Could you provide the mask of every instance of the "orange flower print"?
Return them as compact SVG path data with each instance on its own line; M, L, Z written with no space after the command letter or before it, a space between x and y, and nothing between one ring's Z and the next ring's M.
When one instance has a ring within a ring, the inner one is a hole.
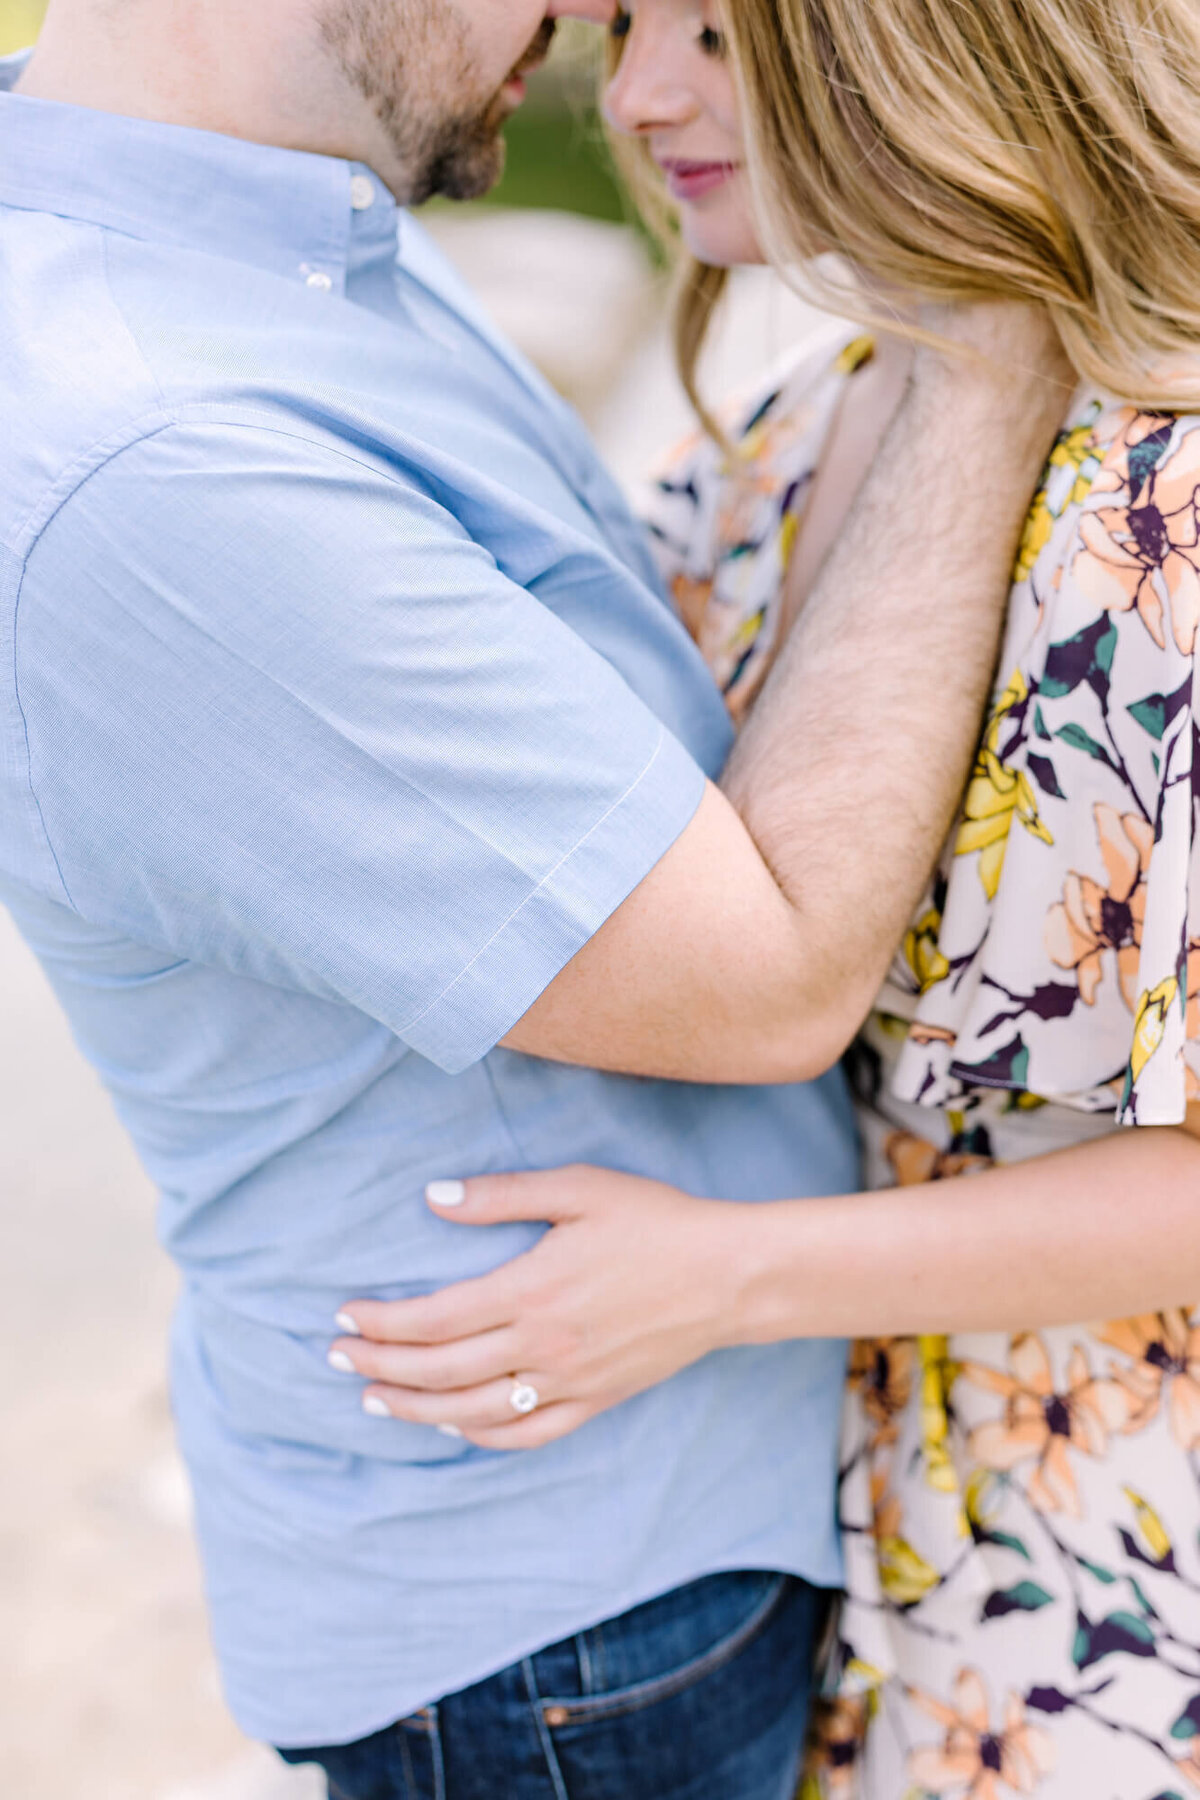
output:
M990 1158L957 1150L940 1151L929 1141L909 1132L898 1131L890 1134L884 1146L884 1153L899 1186L905 1187L977 1172L991 1166Z
M1186 1085L1186 1097L1189 1102L1200 1102L1200 940L1193 940L1188 944L1187 977L1186 1039L1184 1050Z
M1172 1437L1184 1452L1200 1449L1200 1322L1189 1318L1187 1310L1180 1308L1111 1323L1098 1332L1098 1338L1130 1359L1127 1365L1111 1363L1111 1374L1129 1396L1131 1411L1124 1430L1138 1431L1155 1419L1165 1394Z
M911 1397L917 1364L917 1344L912 1338L886 1338L857 1341L852 1349L848 1377L850 1388L858 1393L864 1410L876 1428L875 1448L894 1443L898 1435L896 1422L907 1406Z
M937 1044L953 1047L957 1041L957 1034L946 1028L918 1021L911 1028L909 1035L912 1042L917 1045L927 1047Z
M1054 1745L1048 1732L1027 1723L1024 1701L1011 1691L1006 1699L1003 1728L993 1731L987 1693L979 1673L967 1667L957 1677L952 1705L915 1689L908 1690L915 1705L945 1729L941 1747L922 1747L909 1752L908 1767L915 1785L925 1793L939 1796L953 1793L965 1800L1000 1800L1003 1792L1032 1796L1055 1766Z
M1043 1513L1064 1512L1081 1519L1084 1513L1069 1453L1073 1450L1096 1458L1104 1455L1110 1435L1127 1427L1131 1402L1124 1388L1115 1380L1094 1378L1078 1345L1071 1354L1065 1391L1056 1391L1046 1348L1037 1334L1027 1332L1013 1339L1010 1350L1010 1375L974 1362L963 1363L962 1379L1002 1397L1006 1401L1002 1418L976 1427L969 1436L970 1455L985 1468L1003 1473L1032 1458L1037 1462L1026 1487L1030 1502Z
M1103 975L1104 952L1115 952L1121 992L1131 1013L1136 1005L1146 898L1146 877L1154 844L1154 826L1136 814L1119 815L1113 806L1100 802L1093 808L1099 843L1108 878L1107 889L1090 877L1072 871L1065 882L1063 900L1049 909L1044 934L1047 953L1058 967L1075 973L1082 1001L1092 1006Z
M714 583L710 580L698 580L682 573L676 576L672 584L672 594L679 614L690 635L699 643L702 638L703 630L713 595Z
M1176 1764L1177 1772L1186 1778L1195 1789L1200 1790L1200 1736L1193 1738L1188 1756L1182 1761Z
M843 1696L817 1704L811 1729L808 1768L797 1800L850 1800L858 1791L858 1767L871 1716L873 1696Z
M1169 441L1173 421L1142 414L1126 431L1108 481L1102 475L1096 486L1103 491L1128 470L1126 490L1130 502L1084 514L1079 525L1082 548L1074 564L1074 576L1083 594L1104 610L1124 612L1136 608L1155 643L1165 649L1165 607L1169 607L1173 637L1181 655L1192 655L1200 622L1200 432L1189 431L1166 461L1155 465L1153 450Z

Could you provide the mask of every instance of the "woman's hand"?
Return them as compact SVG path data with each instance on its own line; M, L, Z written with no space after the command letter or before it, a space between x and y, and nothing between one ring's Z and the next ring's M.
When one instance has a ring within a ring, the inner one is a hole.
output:
M429 1202L440 1216L468 1228L514 1221L546 1221L553 1227L533 1250L489 1275L410 1302L351 1302L337 1320L361 1335L341 1337L333 1348L334 1367L368 1377L365 1410L460 1434L481 1447L509 1450L535 1448L562 1437L603 1411L662 1381L714 1350L736 1340L739 1284L737 1242L750 1208L695 1199L663 1184L592 1168L434 1184ZM542 1403L524 1419L511 1406L514 1377L536 1389ZM461 1204L444 1204L460 1187L465 1191Z

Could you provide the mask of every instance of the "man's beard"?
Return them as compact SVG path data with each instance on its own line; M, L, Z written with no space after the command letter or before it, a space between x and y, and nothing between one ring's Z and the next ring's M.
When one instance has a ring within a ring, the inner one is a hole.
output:
M322 33L348 79L369 101L405 174L405 191L396 197L417 206L438 194L458 201L479 198L497 185L504 171L506 150L502 129L512 110L501 88L484 105L460 103L479 86L466 23L451 0L422 0L402 10L398 0L333 0L322 21ZM507 80L521 76L545 59L555 34L555 21L547 18Z

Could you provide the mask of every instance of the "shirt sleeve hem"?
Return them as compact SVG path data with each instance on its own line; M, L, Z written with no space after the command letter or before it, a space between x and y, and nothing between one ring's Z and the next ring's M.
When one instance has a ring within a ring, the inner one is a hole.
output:
M511 915L436 1000L399 1032L405 1042L448 1074L460 1074L492 1051L565 967L653 869L693 820L707 785L707 777L683 747L664 729L653 755L632 784Z

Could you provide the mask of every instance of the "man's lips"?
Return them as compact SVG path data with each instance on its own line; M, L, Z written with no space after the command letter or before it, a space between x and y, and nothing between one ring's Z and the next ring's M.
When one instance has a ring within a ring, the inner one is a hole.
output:
M504 86L504 93L517 102L523 101L526 95L526 78L545 64L556 36L556 20L547 19L526 54L514 68Z
M672 159L661 159L660 165L666 177L668 188L673 198L684 203L696 201L719 189L739 173L737 165L725 162Z

